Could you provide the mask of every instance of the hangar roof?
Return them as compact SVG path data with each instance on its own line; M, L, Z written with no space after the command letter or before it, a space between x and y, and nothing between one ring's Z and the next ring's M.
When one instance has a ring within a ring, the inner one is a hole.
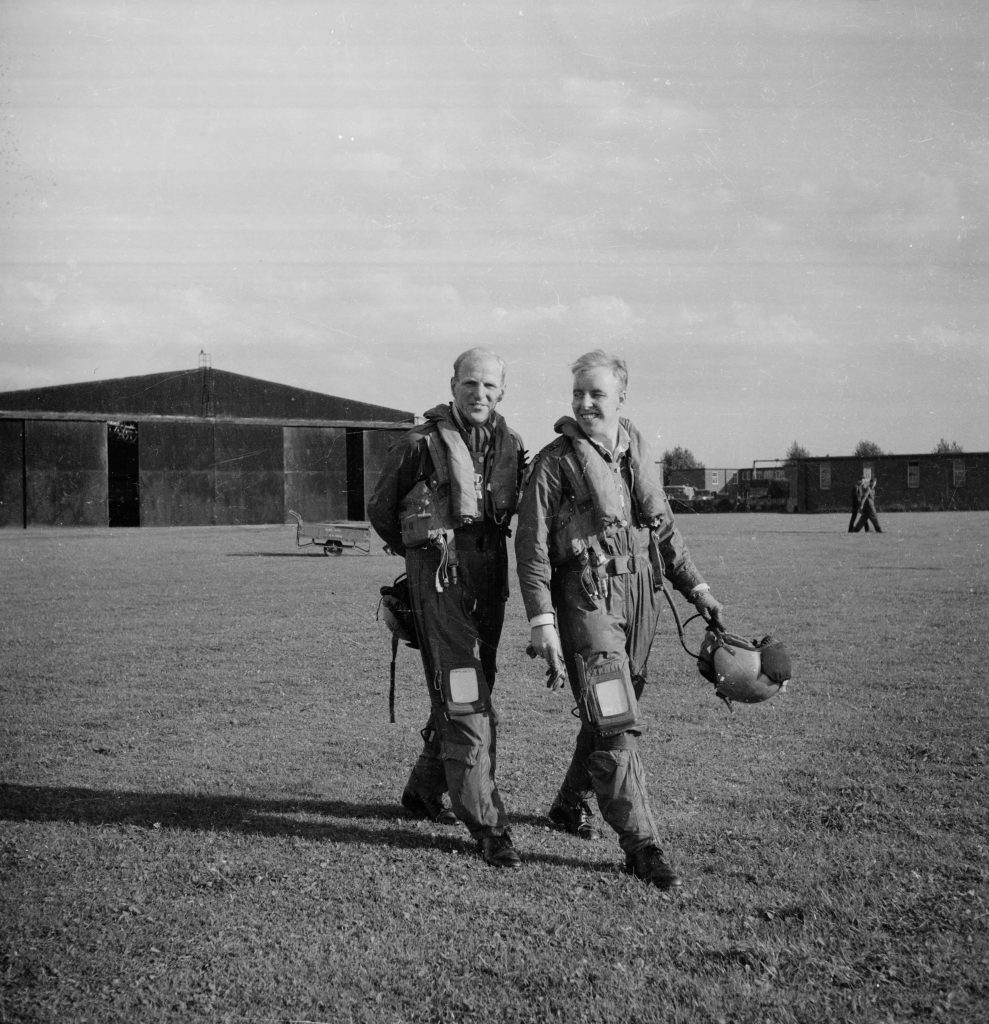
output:
M19 412L95 414L124 418L131 416L163 416L307 420L412 422L414 413L302 389L207 367L193 369L14 391L0 392L0 409Z

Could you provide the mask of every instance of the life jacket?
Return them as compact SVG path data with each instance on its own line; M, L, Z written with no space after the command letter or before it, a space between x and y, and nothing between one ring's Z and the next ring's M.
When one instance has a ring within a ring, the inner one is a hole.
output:
M626 418L620 421L629 436L628 458L631 466L632 484L631 488L632 508L626 508L623 500L624 482L618 472L600 455L574 420L564 416L554 427L564 438L564 450L560 457L565 493L572 505L570 514L562 510L554 535L553 550L561 562L574 560L598 579L637 571L634 554L619 554L615 541L617 534L642 527L653 529L664 520L668 507L665 495L647 455L643 460L644 444L638 430Z
M427 422L411 432L421 435L427 444L432 466L431 472L411 489L399 505L403 544L406 548L422 546L463 526L488 518L505 530L516 510L519 492L519 454L522 449L521 440L496 412L491 418L491 440L486 454L470 452L455 424L449 406L439 406L426 413Z

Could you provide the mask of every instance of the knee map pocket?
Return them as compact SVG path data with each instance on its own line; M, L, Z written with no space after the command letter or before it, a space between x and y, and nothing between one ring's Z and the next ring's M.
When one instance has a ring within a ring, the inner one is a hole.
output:
M608 737L628 731L641 731L642 724L638 714L638 706L631 680L627 659L620 657L605 658L591 665L577 654L574 658L577 670L581 702L586 719L599 736Z
M455 717L481 713L489 709L490 695L485 679L477 663L465 666L444 668L442 671L441 684L444 707L448 714Z

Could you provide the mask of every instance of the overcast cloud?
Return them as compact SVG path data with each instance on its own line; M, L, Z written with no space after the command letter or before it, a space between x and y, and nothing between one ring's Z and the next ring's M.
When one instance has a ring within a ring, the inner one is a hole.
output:
M195 367L202 349L220 369L418 412L447 396L452 358L475 343L495 347L509 362L509 392L501 409L534 450L551 438L551 422L569 410L569 362L592 346L614 349L631 365L629 412L658 449L683 445L712 468L782 456L794 439L815 454L848 454L863 438L898 453L930 451L942 436L972 451L989 450L989 376L986 197L989 193L989 6L982 0L572 0L562 3L269 0L33 0L0 5L3 212L0 218L0 390Z

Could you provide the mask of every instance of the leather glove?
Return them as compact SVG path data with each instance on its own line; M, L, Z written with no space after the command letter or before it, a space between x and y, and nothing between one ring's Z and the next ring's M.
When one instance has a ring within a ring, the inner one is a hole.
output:
M697 593L692 602L697 610L704 618L707 623L717 629L724 629L722 622L723 605L706 589Z

